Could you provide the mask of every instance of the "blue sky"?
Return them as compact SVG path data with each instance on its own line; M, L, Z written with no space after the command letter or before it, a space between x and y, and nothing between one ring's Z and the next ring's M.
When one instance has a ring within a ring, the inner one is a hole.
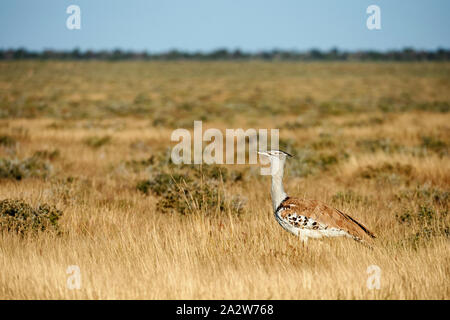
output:
M411 47L422 49L450 48L450 0L291 0L188 0L0 0L0 49L23 47L34 50L49 49L104 49L145 50L159 52L171 49L208 51L219 48L240 49L248 51L266 50L275 48L305 50L313 48L328 49L335 47L347 50L368 49L385 50ZM366 7L376 3L381 9L381 30L369 31L366 26ZM70 30L66 28L67 8L71 3L81 7L81 30Z

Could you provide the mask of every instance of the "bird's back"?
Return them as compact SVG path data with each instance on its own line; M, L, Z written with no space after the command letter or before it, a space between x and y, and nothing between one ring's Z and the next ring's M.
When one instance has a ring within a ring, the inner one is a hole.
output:
M317 200L310 200L288 197L277 207L275 214L279 223L289 231L300 235L302 234L308 237L316 237L327 236L331 237L347 235L352 237L356 240L369 241L376 236L362 224L357 221L350 216Z

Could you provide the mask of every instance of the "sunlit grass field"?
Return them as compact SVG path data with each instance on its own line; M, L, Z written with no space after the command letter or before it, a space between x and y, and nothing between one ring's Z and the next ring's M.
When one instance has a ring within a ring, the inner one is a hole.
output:
M28 61L23 62L0 62L0 201L9 199L37 208L45 204L62 212L60 218L45 227L12 228L5 222L7 211L0 205L0 299L450 299L450 218L448 214L450 198L450 63L354 63L220 62L80 62ZM305 245L282 229L274 219L270 199L270 176L261 176L258 165L176 165L170 162L171 134L175 128L193 129L193 120L202 120L204 128L280 129L280 149L293 153L285 174L285 188L289 195L320 200L350 214L378 236L372 250L350 239L311 240ZM69 265L78 265L81 272L81 288L72 290L67 287ZM369 289L367 268L372 265L380 266L380 289Z

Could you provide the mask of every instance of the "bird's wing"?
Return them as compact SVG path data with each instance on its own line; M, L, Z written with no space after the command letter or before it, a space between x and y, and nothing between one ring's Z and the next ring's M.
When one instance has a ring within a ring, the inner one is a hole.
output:
M306 200L289 197L282 202L277 210L279 212L282 219L292 224L291 219L292 216L303 216L313 220L313 222L317 222L319 227L321 226L325 226L329 228L336 228L344 231L356 238L362 240L367 240L375 237L376 236L363 225L348 215L319 201L313 200ZM309 227L314 228L318 225L313 225L310 223L301 227Z

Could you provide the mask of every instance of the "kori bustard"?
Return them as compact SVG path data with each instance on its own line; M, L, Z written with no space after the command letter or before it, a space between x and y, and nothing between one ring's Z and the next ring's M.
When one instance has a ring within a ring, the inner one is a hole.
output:
M319 201L313 200L306 200L288 196L285 192L283 186L283 177L286 158L292 156L286 152L274 150L263 152L257 152L261 155L267 157L270 161L270 171L272 179L271 192L272 201L275 218L284 229L298 236L305 242L310 238L335 237L343 236L352 238L358 241L368 243L376 236L363 225L348 215Z

